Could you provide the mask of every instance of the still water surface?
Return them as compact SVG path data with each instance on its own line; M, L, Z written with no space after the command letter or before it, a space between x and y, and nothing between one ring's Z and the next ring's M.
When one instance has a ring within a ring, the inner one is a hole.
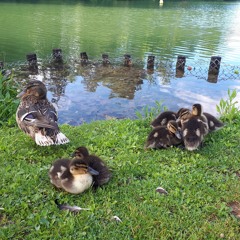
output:
M33 52L37 53L39 63L39 70L37 74L25 74L23 79L40 79L48 84L49 98L58 105L60 122L68 122L75 125L112 116L122 118L126 117L135 118L135 112L140 110L147 105L154 106L156 100L161 102L170 109L176 110L180 107L189 107L196 102L201 102L206 111L216 114L216 106L221 98L227 98L227 89L240 88L239 68L240 64L240 36L239 32L240 18L240 2L182 1L169 1L165 0L163 6L159 5L159 1L60 1L10 1L0 1L0 60L15 67L26 60L26 53ZM67 71L59 72L50 68L42 70L41 65L44 60L49 59L53 48L62 48L64 59L69 66ZM112 63L112 68L104 68L95 66L84 68L78 66L79 54L84 51L95 62L101 59L101 53L107 53ZM221 56L222 60L219 78L217 83L209 83L206 78L210 59L213 55ZM187 59L187 66L192 66L192 71L185 70L183 78L176 78L174 69L178 55L185 55ZM123 55L127 53L131 54L135 67L130 68L122 67ZM155 64L154 71L150 73L146 70L147 55L155 55Z

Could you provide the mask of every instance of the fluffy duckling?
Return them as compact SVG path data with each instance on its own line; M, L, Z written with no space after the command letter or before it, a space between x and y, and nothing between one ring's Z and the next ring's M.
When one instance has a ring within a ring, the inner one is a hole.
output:
M60 159L54 162L49 171L49 175L51 183L57 187L63 189L68 192L74 194L78 194L83 192L92 186L93 182L93 176L97 175L100 173L89 166L86 160L77 158L72 160L66 159Z
M17 97L22 99L21 100L16 113L16 120L19 128L32 138L36 143L37 145L44 146L64 144L69 142L69 140L64 134L60 132L57 122L58 118L57 113L53 105L48 101L47 96L47 90L45 85L41 81L35 80L28 83L21 93L18 94Z
M222 122L212 115L206 112L203 113L203 114L207 119L209 130L209 132L211 132L219 129L223 127L225 125Z
M194 118L191 118L187 121L183 123L182 128L183 141L186 149L192 151L197 149L201 146L203 139L206 134L206 127L204 123L198 118L192 117Z
M166 126L169 121L172 120L176 121L177 117L176 113L172 111L165 111L161 113L150 123L152 124L150 124L152 128L155 128L161 126Z
M81 146L76 149L72 155L72 157L76 158L83 159L87 162L89 166L99 172L99 174L97 175L93 175L93 187L98 187L102 185L107 183L110 179L112 175L109 169L104 161L98 157L94 155L90 155L88 149L85 147Z
M158 149L163 148L167 148L171 146L176 146L182 143L182 138L178 128L178 125L176 121L175 121L172 120L167 123L167 126L160 126L153 129L150 133L148 137L145 145L145 149L151 148Z
M176 120L179 125L183 124L181 123L189 119L192 115L191 111L187 108L180 108L177 113L177 120Z
M192 151L196 149L200 146L201 146L204 136L209 133L208 122L206 117L202 112L202 105L200 104L195 104L192 106L192 110L191 115L188 115L187 119L181 120L181 125L183 137L184 144L186 149Z

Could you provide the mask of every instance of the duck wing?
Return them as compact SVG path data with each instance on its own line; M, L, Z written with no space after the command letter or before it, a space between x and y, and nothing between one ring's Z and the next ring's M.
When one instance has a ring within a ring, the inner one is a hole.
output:
M42 100L37 103L27 106L29 107L20 106L17 113L17 117L19 121L27 125L27 126L31 126L39 128L41 128L58 129L57 120L58 120L56 111L52 104L50 103L46 100Z

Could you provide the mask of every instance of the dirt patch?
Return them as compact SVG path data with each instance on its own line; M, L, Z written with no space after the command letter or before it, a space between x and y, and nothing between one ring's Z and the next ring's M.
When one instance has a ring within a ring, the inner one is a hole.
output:
M235 217L240 219L240 203L237 201L233 201L231 202L230 202L226 205L229 206L231 209L231 215L232 213Z

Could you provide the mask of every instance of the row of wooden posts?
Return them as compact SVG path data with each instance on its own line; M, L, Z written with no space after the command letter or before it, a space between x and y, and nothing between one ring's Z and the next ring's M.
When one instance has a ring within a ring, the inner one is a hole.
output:
M220 56L212 56L210 61L208 73L208 78L214 82L216 83L220 68L221 58ZM181 55L177 57L176 68L176 77L183 77L186 63L186 57ZM37 55L34 53L30 53L26 55L26 58L30 69L37 69ZM55 63L62 64L63 62L62 49L58 48L56 48L52 50L52 54L53 60ZM147 61L147 69L152 70L154 69L154 66L155 56L151 55L149 55ZM81 52L80 55L81 64L86 66L89 62L88 56L86 52ZM124 56L124 60L123 65L127 67L128 67L132 66L132 62L131 55L129 54L125 54ZM110 63L109 59L108 54L102 54L102 64L105 65L109 65ZM1 60L0 63L0 69L3 69L4 65L4 64ZM191 70L191 67L189 67L188 70Z

